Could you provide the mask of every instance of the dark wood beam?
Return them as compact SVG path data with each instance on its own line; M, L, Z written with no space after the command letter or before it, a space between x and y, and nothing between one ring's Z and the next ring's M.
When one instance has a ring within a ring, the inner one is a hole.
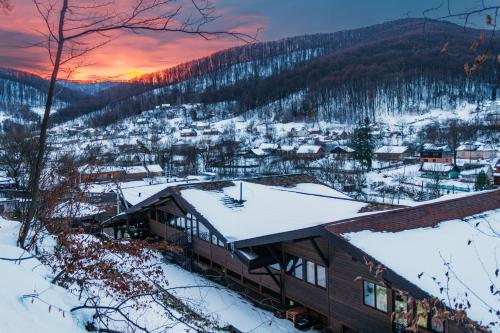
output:
M318 245L314 238L310 238L310 241L315 250L320 257L322 261L326 267L329 267L329 261L327 257L322 251Z

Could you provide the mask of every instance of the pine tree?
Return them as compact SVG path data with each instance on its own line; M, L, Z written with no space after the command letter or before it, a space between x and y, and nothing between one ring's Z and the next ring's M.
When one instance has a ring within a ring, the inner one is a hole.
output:
M491 188L491 184L489 179L487 175L484 171L482 171L477 175L475 183L475 187L474 187L476 191L486 190Z
M362 124L361 121L358 126L354 131L352 140L352 144L354 151L354 158L360 163L363 170L369 171L372 166L372 157L374 149L375 143L373 138L371 132L370 122L367 116Z

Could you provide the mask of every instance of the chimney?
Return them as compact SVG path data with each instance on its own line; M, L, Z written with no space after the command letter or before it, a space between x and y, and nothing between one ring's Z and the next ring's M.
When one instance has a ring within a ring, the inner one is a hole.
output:
M243 184L240 180L240 198L239 202L242 203L243 203Z

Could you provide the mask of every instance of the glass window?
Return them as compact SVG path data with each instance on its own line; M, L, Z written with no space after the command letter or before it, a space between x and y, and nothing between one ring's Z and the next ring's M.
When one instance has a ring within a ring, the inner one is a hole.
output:
M376 293L375 298L376 296L376 308L382 311L387 312L387 288L377 285L375 285L375 289Z
M286 273L287 273L295 277L295 278L302 279L304 278L303 274L303 260L300 258L296 257L292 255L287 255ZM279 265L278 268L279 270Z
M217 245L217 236L212 234L211 239L211 243L215 245Z
M269 266L269 267L275 270L279 270L278 271L280 270L280 266L279 263L275 263Z
M424 328L428 328L428 314L423 305L419 303L417 305L417 325L420 327Z
M394 293L394 319L395 327L397 332L404 332L407 327L406 313L408 312L408 296L402 292L396 291Z
M364 281L364 304L373 307L375 307L375 286L373 283L366 281Z
M363 290L364 288L364 304L375 308L382 311L387 312L387 288L383 287L367 281L363 281L364 285Z
M316 280L315 265L314 263L310 261L306 261L306 281L311 284L316 284Z
M205 241L209 241L210 237L209 236L209 231L200 221L198 225L199 229L199 238Z
M192 223L192 228L193 232L192 233L194 237L198 237L198 224L195 218L193 216Z
M150 212L150 218L154 220L156 220L156 211L155 209L151 209Z
M295 258L291 256L288 256L288 259L286 267L286 271L287 273L291 273L293 268L294 262L294 260Z
M317 285L321 287L326 288L326 270L324 266L320 265L316 265L317 277Z
M293 276L299 279L303 279L303 262L301 258L297 258L293 274Z

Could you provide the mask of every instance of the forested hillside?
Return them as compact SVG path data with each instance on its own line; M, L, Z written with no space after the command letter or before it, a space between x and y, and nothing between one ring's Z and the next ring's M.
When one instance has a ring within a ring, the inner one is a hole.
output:
M471 63L484 45L477 49L471 48L472 41L479 39L480 31L461 27L448 22L428 21L421 19L404 19L354 30L295 37L272 42L256 43L224 50L207 57L143 76L129 82L89 86L65 85L80 91L70 90L59 98L68 104L53 116L57 124L91 113L90 124L106 125L153 108L162 103L172 104L201 102L207 105L232 105L231 112L239 114L250 112L259 114L259 110L266 109L281 120L336 120L353 122L367 115L421 113L432 107L454 107L459 100L473 102L490 98L497 90L497 62L488 60L474 76L468 78L463 69L464 63ZM36 100L44 98L27 89L21 97ZM491 55L497 53L496 47L499 37L492 39ZM31 88L35 83L23 78ZM38 87L44 84L37 81ZM442 52L445 44L447 51Z

